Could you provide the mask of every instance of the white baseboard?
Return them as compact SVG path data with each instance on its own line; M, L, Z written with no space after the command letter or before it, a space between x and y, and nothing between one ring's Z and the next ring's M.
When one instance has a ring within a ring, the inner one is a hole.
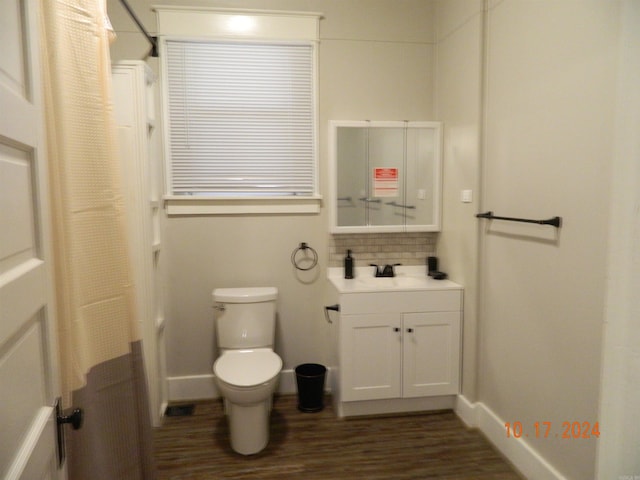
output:
M334 397L334 411L340 417L351 417L367 415L373 415L441 410L449 410L453 408L455 404L455 396L451 395L439 396L389 399L362 401L336 402Z
M456 403L455 412L467 426L479 429L500 452L527 478L539 480L565 480L567 479L550 464L525 440L521 438L507 437L504 422L494 412L481 402L470 403L464 396L459 395Z
M297 389L296 378L294 369L290 369L288 370L284 370L281 372L279 384L277 392L282 395L291 394L297 394ZM325 386L327 383L325 377Z
M472 428L477 428L477 421L478 403L472 403L467 400L463 395L458 395L456 399L454 410L458 417L464 422L467 427Z
M219 394L216 387L213 374L207 374L203 375L195 375L176 377L167 377L168 391L168 396L169 402L218 398Z
M221 397L215 385L215 378L213 374L207 374L203 375L198 375L175 377L167 377L169 402L192 400L213 399ZM277 393L282 394L297 394L295 371L292 369L281 371L279 384ZM325 386L329 385L328 379L325 379Z

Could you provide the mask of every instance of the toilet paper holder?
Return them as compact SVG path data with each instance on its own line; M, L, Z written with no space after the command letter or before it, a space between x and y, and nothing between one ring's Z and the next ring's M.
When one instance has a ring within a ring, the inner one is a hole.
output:
M325 313L325 317L328 323L332 324L333 322L330 317L329 313L330 309L332 311L340 312L340 306L339 304L335 304L333 305L325 306L324 309Z

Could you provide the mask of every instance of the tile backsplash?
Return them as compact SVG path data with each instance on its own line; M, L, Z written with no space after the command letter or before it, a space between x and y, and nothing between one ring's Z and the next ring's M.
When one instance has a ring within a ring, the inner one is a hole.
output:
M408 233L346 234L330 235L329 250L329 267L341 267L347 250L350 249L354 258L356 267L362 267L371 264L387 264L400 263L404 265L425 265L426 257L435 254L437 233L425 232Z

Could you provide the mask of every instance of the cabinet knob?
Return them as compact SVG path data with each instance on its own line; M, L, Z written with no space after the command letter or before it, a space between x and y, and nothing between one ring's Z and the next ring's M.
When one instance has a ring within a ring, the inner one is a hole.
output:
M398 327L394 327L394 332L399 332L400 330L400 328Z
M407 328L407 332L410 333L414 332L413 331L413 328Z

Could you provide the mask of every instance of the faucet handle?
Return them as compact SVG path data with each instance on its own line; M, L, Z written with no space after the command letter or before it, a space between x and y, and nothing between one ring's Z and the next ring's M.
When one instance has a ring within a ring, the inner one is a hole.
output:
M394 267L397 266L401 265L400 263L397 263L393 264L386 264L381 275L385 277L394 277L395 275Z
M373 267L375 267L375 276L377 277L381 276L382 272L382 271L380 266L376 264L370 263L369 265Z

